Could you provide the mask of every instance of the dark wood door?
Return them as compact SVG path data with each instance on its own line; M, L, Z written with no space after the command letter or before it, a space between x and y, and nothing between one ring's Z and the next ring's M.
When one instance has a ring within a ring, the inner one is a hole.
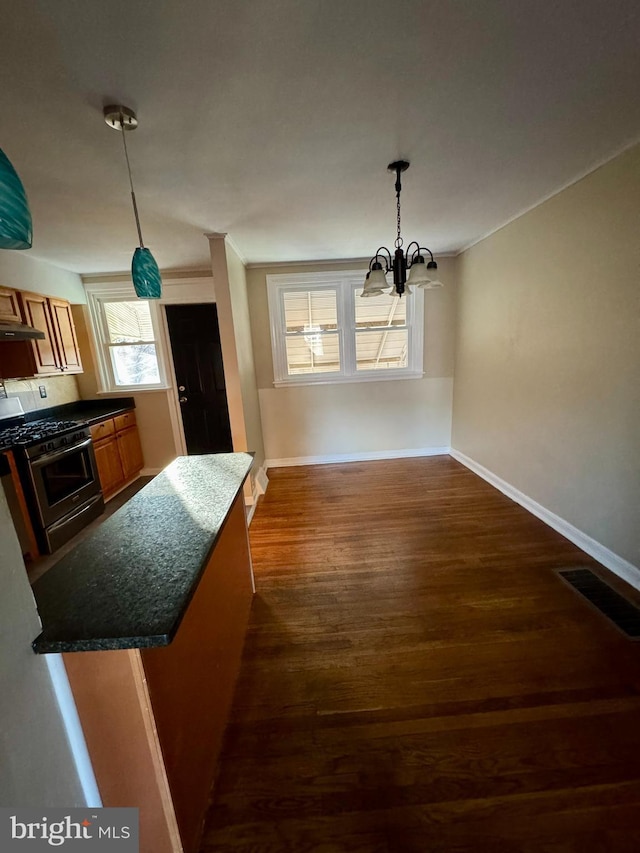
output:
M166 312L187 449L189 455L232 451L232 443L217 313L215 304L198 304L194 305L166 305Z

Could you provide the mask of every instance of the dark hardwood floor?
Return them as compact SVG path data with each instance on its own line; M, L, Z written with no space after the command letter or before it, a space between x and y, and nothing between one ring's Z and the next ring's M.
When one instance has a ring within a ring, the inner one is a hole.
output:
M558 567L598 565L566 540L449 457L269 470L270 485L256 512L250 534L257 588L232 715L201 853L374 853L452 851L640 851L640 650L553 573Z

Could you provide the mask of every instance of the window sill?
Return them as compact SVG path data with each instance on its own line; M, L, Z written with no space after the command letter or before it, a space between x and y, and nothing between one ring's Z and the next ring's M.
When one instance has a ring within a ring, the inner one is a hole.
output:
M167 391L172 390L172 386L166 385L159 385L155 386L119 386L113 389L103 389L96 391L96 396L109 396L127 394L134 394L161 391Z
M316 385L379 382L409 380L420 379L424 377L424 372L409 372L398 375L379 374L364 376L330 377L328 376L308 377L297 379L278 380L273 382L273 386L277 388Z

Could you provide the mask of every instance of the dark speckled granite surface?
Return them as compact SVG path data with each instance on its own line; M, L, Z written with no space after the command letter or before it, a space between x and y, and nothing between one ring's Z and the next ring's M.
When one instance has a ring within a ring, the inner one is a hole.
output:
M135 402L133 397L120 397L118 398L88 399L30 412L26 416L27 421L51 417L57 419L75 420L84 422L91 426L107 418L113 417L135 408Z
M251 467L252 457L247 453L228 453L203 456L179 457L34 584L33 589L44 630L32 645L37 653L124 649L167 645L173 639L231 507Z

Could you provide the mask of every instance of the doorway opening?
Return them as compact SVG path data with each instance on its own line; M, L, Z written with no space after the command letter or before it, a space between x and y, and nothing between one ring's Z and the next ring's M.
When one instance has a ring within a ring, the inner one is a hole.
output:
M193 455L222 452L229 452L233 450L216 304L206 303L187 305L165 305L169 336L177 383L179 403L188 455Z

